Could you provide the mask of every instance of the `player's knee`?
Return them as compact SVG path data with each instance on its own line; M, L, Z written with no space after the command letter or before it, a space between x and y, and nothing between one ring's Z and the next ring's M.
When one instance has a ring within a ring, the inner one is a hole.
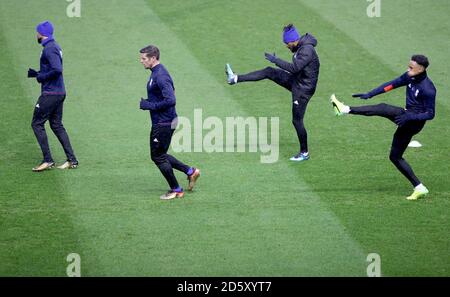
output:
M292 121L292 124L297 128L299 128L304 129L304 125L303 120L298 118L294 118Z
M151 160L157 165L161 164L162 163L165 161L165 155L155 154L151 154Z
M275 76L274 75L275 69L273 67L267 66L269 67L264 68L264 71L267 77L271 78Z
M391 152L389 156L390 161L395 164L396 164L400 161L401 157L396 153L395 152Z
M64 129L63 124L60 122L50 122L50 127L52 130L53 131L59 131L63 129Z
M153 154L150 155L152 161L156 164L158 161L158 156L157 156Z
M35 130L42 129L43 127L43 125L36 121L32 121L31 126L33 130Z

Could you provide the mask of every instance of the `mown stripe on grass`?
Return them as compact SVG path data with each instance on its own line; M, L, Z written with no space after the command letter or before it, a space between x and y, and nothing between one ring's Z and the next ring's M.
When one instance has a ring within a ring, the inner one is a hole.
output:
M0 22L0 60L3 68L0 74L2 96L0 98L1 108L0 147L0 276L64 276L66 272L66 256L79 248L78 238L70 218L69 210L72 206L66 197L66 186L56 170L37 174L32 172L31 168L40 162L42 157L30 125L38 87L36 83L28 85L25 81L27 68L38 62L40 48L35 43L34 28L25 26L26 15L16 15L16 11L22 10L25 3L9 2L2 2ZM57 151L59 147L52 141L53 151ZM27 64L28 58L34 58L33 63Z

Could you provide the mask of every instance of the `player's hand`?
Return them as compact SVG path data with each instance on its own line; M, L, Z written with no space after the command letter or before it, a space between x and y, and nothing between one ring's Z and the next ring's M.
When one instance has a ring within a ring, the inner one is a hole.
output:
M144 110L148 110L152 109L153 105L150 101L146 100L148 99L141 98L140 105L140 109Z
M43 77L42 74L38 73L36 77L36 80L40 83L44 82L43 81Z
M358 93L356 94L352 94L352 97L357 98L363 99L367 99L371 98L371 97L369 93Z
M28 73L28 78L33 78L38 76L38 72L36 70L29 68Z
M409 121L411 120L411 114L407 112L404 113L395 117L395 123L400 127L404 125Z
M265 58L272 63L276 63L275 62L277 58L275 54L276 53L271 54L269 53L265 53Z

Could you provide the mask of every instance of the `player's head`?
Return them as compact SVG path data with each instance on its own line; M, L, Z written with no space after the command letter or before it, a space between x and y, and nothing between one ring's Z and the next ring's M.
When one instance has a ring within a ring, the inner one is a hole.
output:
M408 76L412 77L422 73L426 70L429 65L429 61L427 57L419 54L420 55L413 55L408 65Z
M291 52L295 52L297 51L300 38L300 35L297 30L293 24L289 24L283 28L283 41L286 45L291 51Z
M42 43L42 41L48 38L52 38L53 36L54 28L51 22L49 21L46 21L39 23L36 28L37 34L37 39L38 43Z
M145 47L140 50L140 62L143 64L146 69L151 69L159 63L160 56L160 52L158 48L157 47L153 45L148 45L150 46Z

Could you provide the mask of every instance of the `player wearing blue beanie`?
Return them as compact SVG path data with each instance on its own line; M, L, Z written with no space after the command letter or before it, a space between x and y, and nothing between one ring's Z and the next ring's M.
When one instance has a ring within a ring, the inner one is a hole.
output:
M54 28L50 21L45 21L36 25L37 39L38 43L42 45L43 49L40 61L40 67L39 71L29 68L27 77L36 79L41 86L41 94L35 106L32 122L32 127L43 154L43 161L31 170L38 172L53 168L55 164L50 151L47 135L45 129L45 122L50 121L50 127L60 142L66 154L67 161L57 168L61 169L78 168L78 162L75 156L67 133L62 122L63 110L63 106L66 94L63 76L63 68L62 51L60 47L53 38Z
M299 153L289 159L295 161L305 161L310 158L308 149L307 132L304 125L303 120L307 105L309 101L315 92L318 80L320 64L319 58L315 49L317 42L314 36L308 33L302 36L298 32L294 25L290 24L283 28L282 40L293 54L292 64L277 57L273 54L265 53L265 58L279 68L269 67L243 75L238 75L233 72L230 65L226 63L226 68L227 80L230 85L242 82L269 79L288 90L292 93L292 121L297 133L300 145L300 149Z

